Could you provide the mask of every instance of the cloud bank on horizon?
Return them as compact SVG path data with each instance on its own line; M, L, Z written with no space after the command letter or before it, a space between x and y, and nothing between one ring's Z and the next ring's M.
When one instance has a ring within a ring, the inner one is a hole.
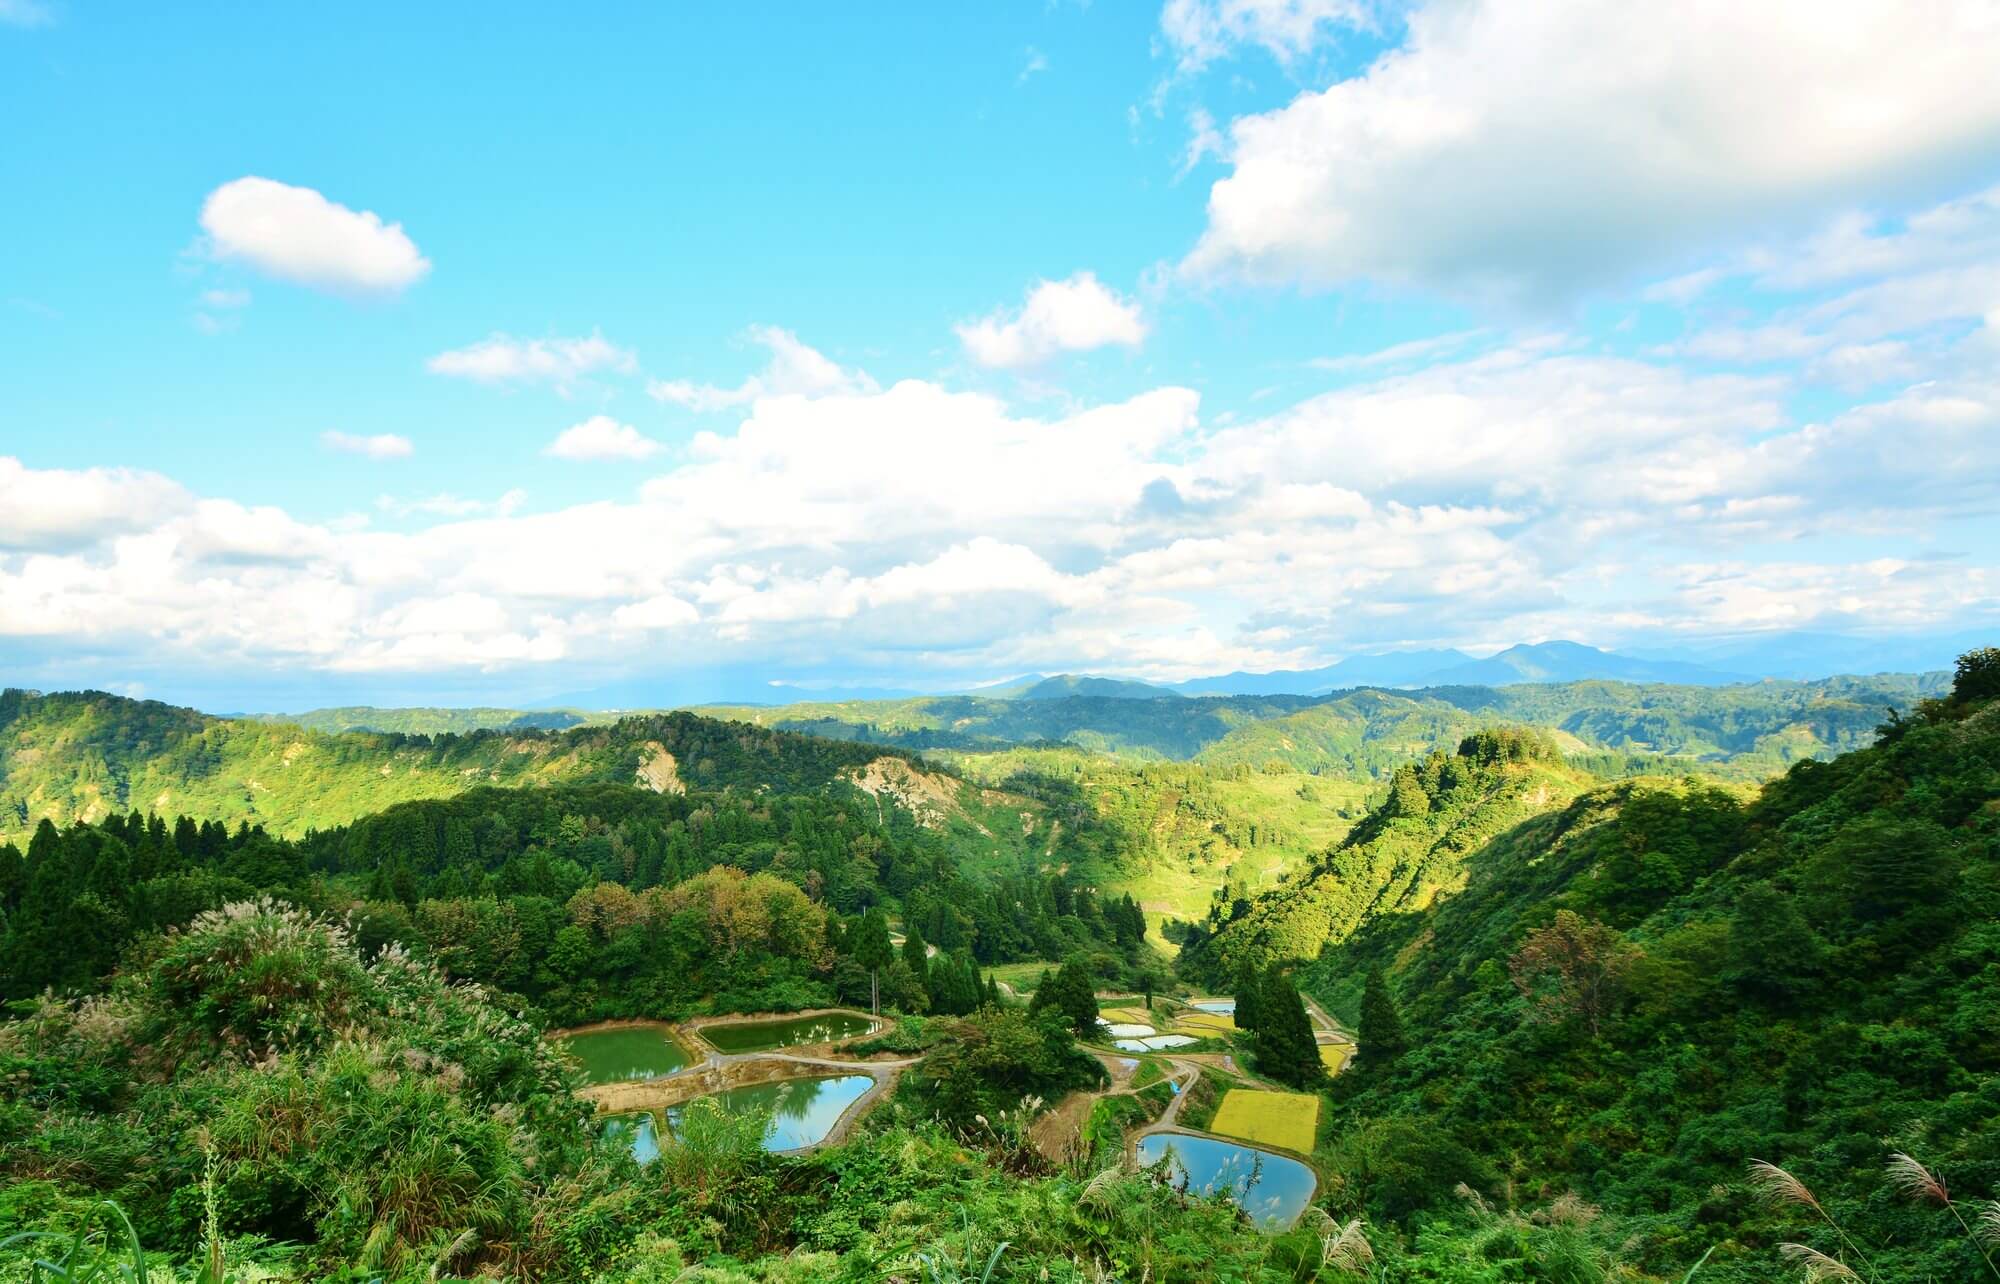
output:
M1158 192L1214 170L1184 235L1142 247L1147 266L1120 277L1049 235L1006 291L939 315L908 348L884 350L772 314L711 324L730 350L714 362L632 338L639 312L536 335L501 318L403 354L383 388L343 390L347 338L329 338L330 371L300 438L345 470L319 493L260 494L227 469L81 456L75 438L0 441L0 652L23 681L191 683L249 671L356 693L422 680L572 691L618 675L727 666L936 687L1025 671L1089 670L1155 678L1314 665L1360 651L1572 637L1607 647L1791 630L1907 634L2000 624L2000 10L1981 2L1632 6L1601 0L1435 0L1400 11L1355 0L1171 0L1154 20L1152 81L1131 85L1133 139L1184 114L1199 136L1155 145ZM433 233L375 180L363 202L331 177L223 179L189 211L204 312L253 328L267 306L304 308L327 335L422 310L457 274L482 275L482 308L511 291L490 245ZM1337 336L1316 357L1272 361L1256 352L1260 325ZM494 422L479 468L399 477L462 452ZM461 435L434 447L422 417L374 422L399 397ZM1206 103L1239 102L1226 78L1271 82L1219 124ZM1075 61L1055 55L1009 91L1039 93ZM486 490L397 497L386 488L472 484ZM15 45L61 33L55 21L5 35Z

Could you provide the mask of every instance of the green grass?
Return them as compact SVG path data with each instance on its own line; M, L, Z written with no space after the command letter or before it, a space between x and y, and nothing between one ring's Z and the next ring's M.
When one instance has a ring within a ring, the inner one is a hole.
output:
M1056 963L1045 961L1028 961L993 965L982 970L997 981L1012 988L1019 996L1025 998L1032 994L1043 971L1053 973L1060 965Z

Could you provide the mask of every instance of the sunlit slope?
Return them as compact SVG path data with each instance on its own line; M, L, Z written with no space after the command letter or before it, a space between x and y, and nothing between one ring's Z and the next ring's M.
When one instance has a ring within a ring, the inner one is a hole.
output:
M44 816L63 824L133 809L260 825L285 836L341 824L401 802L449 796L482 785L514 787L599 783L663 792L728 788L785 793L833 788L861 790L859 805L908 810L921 825L964 846L965 858L1014 865L1048 847L1052 833L1035 802L975 787L935 767L918 767L905 755L872 745L822 739L674 712L561 731L486 731L430 737L361 732L329 734L282 723L218 718L163 704L92 692L43 695L10 690L0 695L0 840L25 835Z

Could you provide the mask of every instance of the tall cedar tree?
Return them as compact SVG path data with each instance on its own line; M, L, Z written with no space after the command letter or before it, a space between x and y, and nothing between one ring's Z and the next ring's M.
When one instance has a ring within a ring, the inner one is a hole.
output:
M870 908L863 916L850 941L855 961L869 971L871 984L871 1011L878 1016L880 1009L880 971L894 960L893 946L888 933L886 917L879 908Z
M1363 1064L1371 1070L1385 1069L1395 1063L1409 1047L1397 1006L1381 970L1373 967L1367 977L1360 1009L1359 1042Z
M1099 1013L1092 976L1086 963L1081 958L1072 958L1064 963L1052 979L1046 979L1039 985L1030 1007L1031 1016L1047 1009L1060 1012L1080 1037L1089 1038L1097 1033Z
M906 919L906 934L901 957L919 986L930 990L929 970L928 945L915 919Z
M1297 1088L1313 1088L1323 1083L1325 1072L1304 1003L1290 978L1274 967L1265 977L1258 1002L1260 1023L1255 1035L1256 1060L1259 1073Z
M1259 1001L1262 988L1261 980L1255 966L1246 959L1238 968L1234 992L1236 1002L1234 1021L1238 1029L1251 1034L1256 1032L1261 1021L1260 1005Z

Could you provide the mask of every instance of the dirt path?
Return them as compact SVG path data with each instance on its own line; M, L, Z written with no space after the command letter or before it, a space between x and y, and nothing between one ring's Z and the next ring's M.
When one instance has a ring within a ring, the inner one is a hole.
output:
M1072 1092L1036 1119L1030 1127L1030 1139L1042 1155L1053 1163L1066 1164L1074 1157L1080 1144L1082 1131L1096 1102L1104 1098L1135 1095L1142 1089L1131 1086L1137 1068L1125 1069L1114 1063L1135 1062L1135 1058L1119 1057L1108 1054L1095 1054L1105 1063L1113 1078L1113 1087L1104 1090ZM1173 1070L1166 1080L1177 1084L1178 1088L1159 1120L1148 1127L1156 1127L1177 1117L1199 1070L1198 1065L1176 1058L1162 1058Z

